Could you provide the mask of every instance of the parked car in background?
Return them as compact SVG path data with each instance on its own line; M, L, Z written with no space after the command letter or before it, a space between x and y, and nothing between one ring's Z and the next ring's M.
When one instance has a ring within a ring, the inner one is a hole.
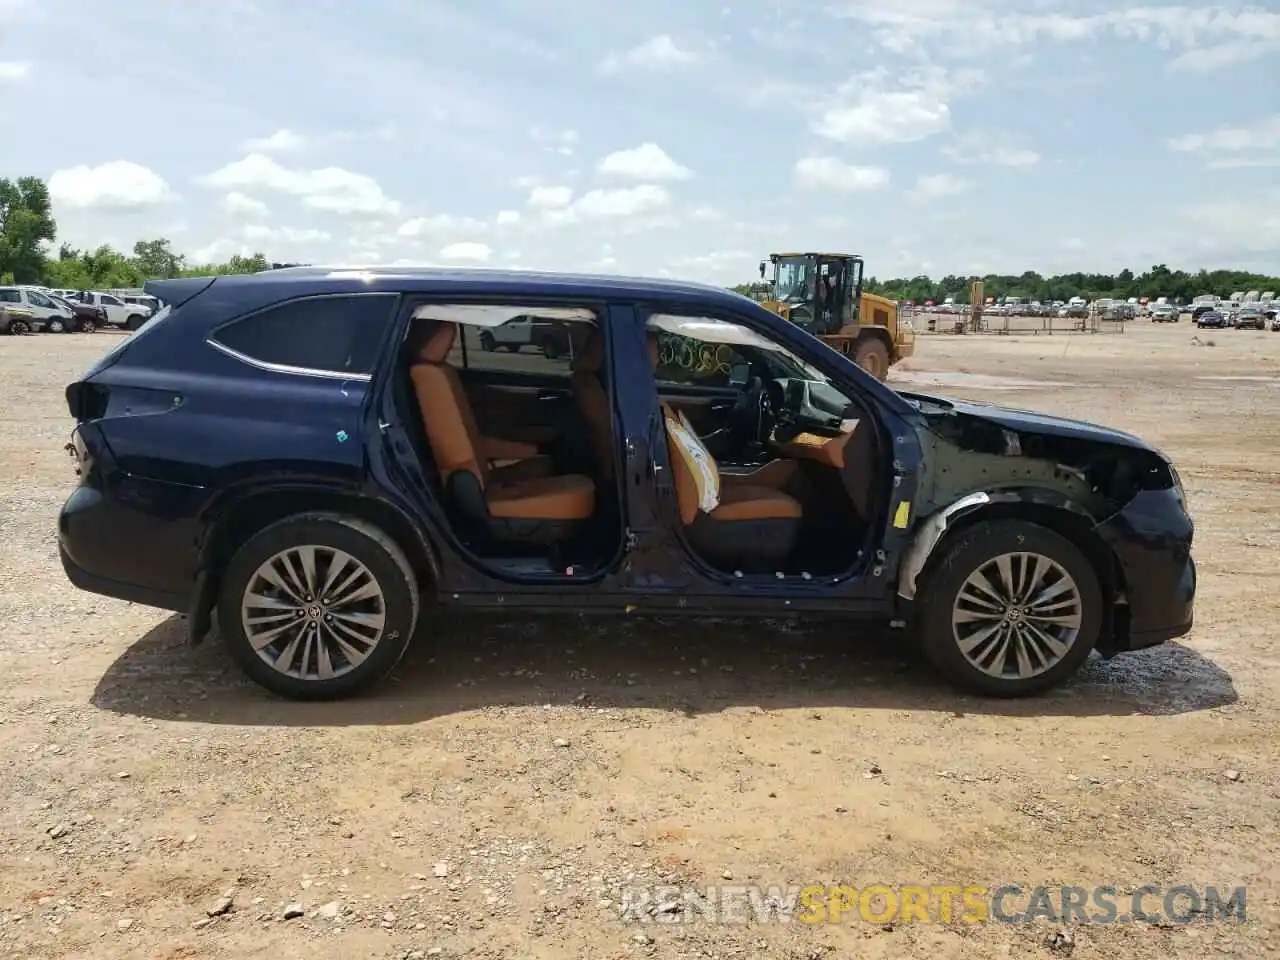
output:
M426 618L468 608L519 614L543 610L762 618L823 613L844 618L848 643L897 620L952 682L985 695L1022 697L1070 678L1095 649L1106 657L1160 644L1191 629L1196 585L1192 525L1179 475L1168 457L1136 436L1087 422L892 389L799 327L736 293L703 285L631 278L405 268L316 269L155 281L148 287L171 305L67 387L72 464L80 478L56 522L61 560L69 580L81 589L185 613L193 641L209 635L215 607L221 640L247 675L279 695L325 700L354 694L392 671ZM530 314L573 327L574 360L478 350L478 335Z
M16 303L7 302L0 298L0 334L19 335L30 333L34 328L34 317L29 309Z
M1237 313L1234 326L1238 329L1247 329L1266 330L1266 320L1261 309L1256 305L1244 305Z
M1157 303L1149 306L1149 311L1152 322L1178 322L1179 318L1179 313L1177 308L1170 304L1166 303Z
M0 287L0 302L10 305L25 308L31 315L30 325L32 330L54 332L66 332L76 325L75 314L71 307L63 302L56 301L47 295L32 287L12 285Z
M1200 312L1195 319L1195 325L1199 328L1226 328L1228 325L1226 315L1218 310L1211 309Z
M526 346L536 347L548 360L554 360L569 353L571 349L568 327L557 320L530 315L516 317L494 328L481 331L479 338L480 345L485 351L504 350L517 352Z
M67 327L67 332L78 332L91 333L106 323L106 314L103 308L67 299L57 294L49 294L50 299L71 309L73 313L73 322Z
M157 299L149 295L135 295L121 294L118 298L127 305L144 308L149 311L149 315L153 315L159 310L160 305Z
M71 298L78 302L102 308L108 325L119 327L132 331L140 328L152 314L151 308L140 304L129 304L114 295L93 291L79 291Z

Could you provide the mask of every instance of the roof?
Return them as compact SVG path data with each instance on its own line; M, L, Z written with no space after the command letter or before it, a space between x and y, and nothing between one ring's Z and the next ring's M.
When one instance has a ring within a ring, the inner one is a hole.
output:
M776 258L814 257L827 258L853 258L862 259L860 255L849 253L815 252L788 252L786 253L774 253L769 256Z
M686 281L573 273L385 265L343 264L289 267L248 274L185 278L148 282L146 290L168 301L181 288L199 289L214 281L221 287L287 287L296 284L311 290L339 292L380 289L400 292L458 296L481 294L585 298L631 298L642 300L716 301L726 306L742 306L743 296L721 287Z

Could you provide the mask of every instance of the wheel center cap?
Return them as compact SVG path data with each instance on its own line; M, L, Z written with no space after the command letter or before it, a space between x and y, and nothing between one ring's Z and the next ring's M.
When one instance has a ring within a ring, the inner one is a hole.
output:
M323 614L323 607L317 604L313 604L306 608L306 615L313 620L318 620L322 618Z

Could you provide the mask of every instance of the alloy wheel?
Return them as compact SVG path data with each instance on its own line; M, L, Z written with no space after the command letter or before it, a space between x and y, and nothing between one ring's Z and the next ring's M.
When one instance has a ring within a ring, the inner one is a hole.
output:
M1005 553L984 563L963 582L952 605L952 634L961 653L976 668L993 677L1027 679L1043 674L1062 660L1076 643L1083 619L1083 603L1079 587L1064 567L1050 558L1037 553Z
M248 581L241 601L241 617L245 636L258 656L276 671L296 679L325 681L339 678L359 667L373 652L383 637L387 613L387 600L379 583L367 566L349 554L331 547L303 545L281 550L262 563Z

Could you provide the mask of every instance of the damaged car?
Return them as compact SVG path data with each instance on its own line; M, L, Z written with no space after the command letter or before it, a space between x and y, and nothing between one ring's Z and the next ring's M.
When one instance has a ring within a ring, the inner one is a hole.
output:
M999 698L1038 693L1069 679L1093 650L1107 657L1181 637L1192 627L1196 575L1183 486L1170 459L1136 436L1078 421L890 389L800 328L734 292L690 283L497 271L300 267L249 275L172 279L146 285L168 305L65 391L75 426L68 448L79 482L58 517L58 545L66 575L78 588L184 614L194 643L213 629L250 678L296 700L340 698L369 688L397 665L412 640L431 642L431 620L458 608L755 618L822 613L843 619L851 644L883 625L901 626L945 676L963 688ZM554 354L487 350L496 329L529 315L563 326L565 349Z

